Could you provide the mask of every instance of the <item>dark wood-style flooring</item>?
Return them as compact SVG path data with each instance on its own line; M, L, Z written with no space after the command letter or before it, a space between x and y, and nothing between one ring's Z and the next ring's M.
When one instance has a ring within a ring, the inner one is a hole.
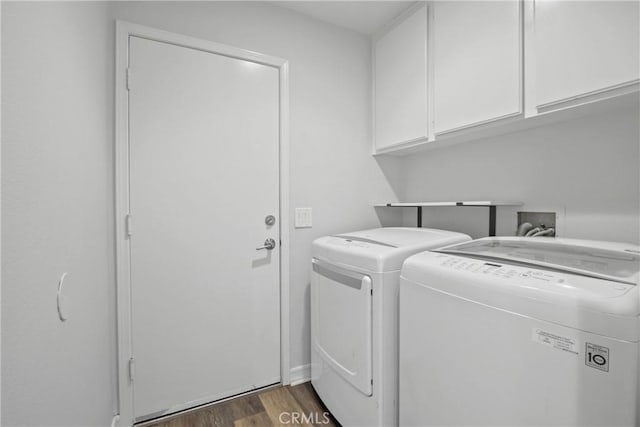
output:
M144 423L145 426L164 427L244 427L254 426L265 427L286 425L291 426L340 426L324 406L309 382L293 386L281 386L275 387L208 406L152 424Z

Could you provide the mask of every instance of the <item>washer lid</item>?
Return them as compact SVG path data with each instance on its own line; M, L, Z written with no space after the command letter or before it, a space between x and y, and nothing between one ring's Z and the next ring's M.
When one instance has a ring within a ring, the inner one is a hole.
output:
M637 285L640 277L640 246L620 243L591 241L572 239L548 238L498 237L500 238L485 238L451 246L442 249L437 252L465 255L487 259L494 259L544 267L591 277L605 279L630 284Z
M422 251L471 240L467 234L435 229L399 227L387 227L353 232L316 239L313 243L313 257L340 265L354 267L372 272L382 272L399 270L404 260L409 256Z

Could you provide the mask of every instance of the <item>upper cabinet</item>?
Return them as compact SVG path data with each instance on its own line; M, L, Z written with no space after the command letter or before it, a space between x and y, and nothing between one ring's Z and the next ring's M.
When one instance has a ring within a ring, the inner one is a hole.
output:
M419 143L428 139L427 57L427 6L423 4L412 10L392 28L374 40L374 94L375 100L374 129L376 153L391 147Z
M432 29L433 73L434 123L436 135L459 130L473 126L521 115L523 107L522 100L522 9L520 1L438 1L432 5L433 21Z
M533 23L535 50L535 96L537 112L542 112L574 105L637 90L640 74L640 1L562 1L536 0L533 5Z
M640 77L640 2L636 0L591 0L583 1L551 0L443 1L418 2L385 33L373 40L375 154L406 154L417 150L488 137L596 113L609 109L639 105Z

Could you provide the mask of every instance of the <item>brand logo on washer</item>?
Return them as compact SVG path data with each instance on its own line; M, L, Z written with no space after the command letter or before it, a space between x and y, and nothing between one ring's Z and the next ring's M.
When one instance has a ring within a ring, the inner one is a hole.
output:
M585 360L585 364L590 367L598 369L605 372L609 372L609 348L605 347L595 344L586 342Z

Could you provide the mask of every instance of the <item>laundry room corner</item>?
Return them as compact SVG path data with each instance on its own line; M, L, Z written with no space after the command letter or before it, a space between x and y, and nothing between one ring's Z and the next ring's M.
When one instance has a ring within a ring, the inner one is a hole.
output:
M584 425L592 414L599 424L640 425L640 299L640 0L386 1L138 1L44 1L0 0L0 233L0 425L10 427L164 427L178 425L270 426L293 424L376 426L470 424L480 415L486 424ZM602 385L608 391L606 400L591 392ZM483 357L465 361L473 350ZM556 382L561 394L547 393Z
M640 114L637 105L630 107L494 137L480 139L403 158L405 200L476 200L480 196L487 199L523 201L525 205L515 208L497 208L498 235L516 235L518 211L556 212L560 223L556 236L588 239L613 240L637 244L640 240L640 171L638 167L640 131L637 123ZM425 226L455 230L465 232L476 238L487 236L487 213L481 208L453 208L424 208L423 219ZM403 221L405 225L415 225L416 219L414 210L405 209Z

